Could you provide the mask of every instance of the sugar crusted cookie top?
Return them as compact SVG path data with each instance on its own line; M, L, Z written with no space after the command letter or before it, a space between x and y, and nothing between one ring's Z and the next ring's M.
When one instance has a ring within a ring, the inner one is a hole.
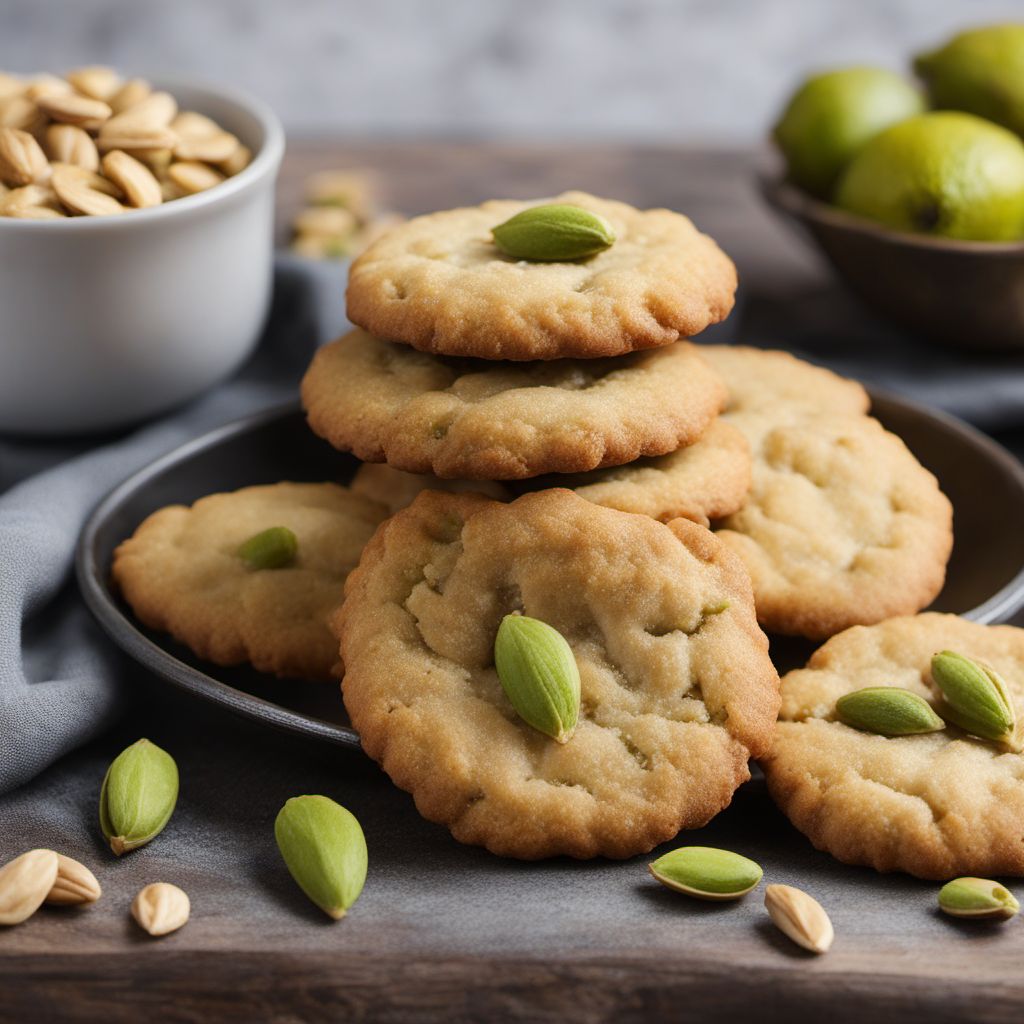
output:
M728 803L734 788L747 777L747 757L765 751L777 708L776 676L754 618L748 580L738 562L704 529L683 519L669 524L596 506L565 490L547 490L502 505L476 495L425 492L380 528L346 587L346 600L336 620L347 670L343 698L364 746L399 786L412 792L423 816L448 825L457 839L509 856L631 856L707 820ZM515 610L543 620L565 635L581 668L581 719L572 740L563 747L521 722L504 695L493 665L493 642L502 616Z
M318 351L302 383L302 396L311 428L336 447L352 451L364 461L381 462L414 473L434 472L438 477L495 480L524 478L550 472L577 472L629 462L644 455L661 455L698 440L725 403L725 386L691 344L684 343L613 359L500 364L435 356L382 341L358 329Z
M387 514L385 507L331 483L281 483L203 497L192 506L170 505L150 515L114 553L113 577L138 618L151 628L169 633L201 657L224 666L250 662L257 669L284 677L325 679L339 672L337 645L328 626L328 618L341 602L345 580L374 531ZM286 568L254 572L237 554L239 546L249 538L273 526L286 526L298 536L296 564Z
M376 336L406 343L423 351L498 360L538 360L611 356L668 344L724 319L732 308L736 281L735 268L710 237L700 233L686 216L664 209L641 211L621 202L600 199L582 192L568 192L554 198L529 201L495 200L477 206L419 216L388 232L355 261L350 272L347 299L349 319ZM520 262L503 255L492 242L491 230L522 210L549 202L575 205L606 217L618 236L611 248L586 261L557 263Z
M834 720L835 701L844 694L866 686L900 686L931 700L939 696L927 672L932 654L947 648L990 663L1004 677L1019 719L1024 713L1024 630L1009 626L983 626L952 615L926 613L844 631L815 652L806 668L788 673L782 680L782 707L773 752L763 763L771 795L796 826L818 847L847 863L868 865L880 871L903 871L925 878L946 879L960 875L1024 875L1024 757L968 736L954 727L924 735L889 738L859 731Z

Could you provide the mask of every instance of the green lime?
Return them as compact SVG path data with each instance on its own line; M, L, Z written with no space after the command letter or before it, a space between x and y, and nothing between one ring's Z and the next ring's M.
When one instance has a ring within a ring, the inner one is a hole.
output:
M973 29L959 34L938 50L918 56L914 63L915 69L926 84L934 107L966 111L987 118L1024 136L1024 24L1003 24Z
M955 112L932 112L905 120L872 139L852 161L839 181L834 200L839 207L896 229L955 239L1006 241L1024 237L1024 143L1010 131L970 114Z
M924 108L923 97L916 87L898 74L884 69L869 67L852 67L820 74L807 80L792 97L773 131L775 141L787 161L789 179L802 188L823 198L829 197L837 178L847 164L869 140L890 125L921 112Z

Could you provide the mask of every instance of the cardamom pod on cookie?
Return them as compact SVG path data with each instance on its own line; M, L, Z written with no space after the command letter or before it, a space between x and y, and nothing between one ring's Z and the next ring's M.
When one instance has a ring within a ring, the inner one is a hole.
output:
M605 218L580 207L566 204L548 204L525 209L491 230L496 246L505 254L517 259L542 262L574 261L590 257L610 247L616 240L615 230Z
M939 731L945 727L945 723L922 697L908 690L896 687L879 686L863 688L844 695L836 701L836 711L839 721L854 728L886 736L905 736Z
M147 739L141 739L125 750L112 762L101 787L99 814L102 833L115 854L119 855L145 845L163 830L172 814L177 800L179 785L178 771L174 758Z
M943 714L949 721L975 736L1005 744L1019 750L1019 744L1015 739L1016 716L1013 701L1001 676L992 667L956 652L947 650L934 655L931 661L931 673L934 683L941 691L945 700Z
M581 684L578 667L572 651L565 639L557 630L540 620L514 613L505 616L498 629L494 649L495 665L500 682L514 709L529 725L562 743L570 739L576 727L580 708Z
M317 795L306 795L289 799L279 813L275 822L275 837L282 856L293 878L310 900L335 919L340 919L357 900L364 886L368 863L368 853L362 829L354 815L331 799Z

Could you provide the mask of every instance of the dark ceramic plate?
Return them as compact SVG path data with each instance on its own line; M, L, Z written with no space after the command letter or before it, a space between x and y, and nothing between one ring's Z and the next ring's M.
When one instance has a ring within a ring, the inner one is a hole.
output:
M951 240L891 230L845 212L812 197L766 171L758 179L763 196L775 210L807 232L849 288L875 313L912 333L951 347L992 350L1024 349L1024 244Z
M105 631L129 655L159 677L203 699L277 728L358 749L358 737L347 724L337 685L282 681L245 669L224 669L206 664L166 636L142 629L110 587L108 572L114 547L156 509L171 503L191 503L206 494L285 479L300 481L347 480L358 465L354 458L334 451L310 432L298 407L292 403L227 425L173 451L123 482L100 503L84 528L77 554L77 573L83 597ZM960 421L890 395L873 393L874 413L887 428L902 436L921 462L935 473L955 508L956 542L945 586L933 608L962 614L981 622L1005 621L1024 603L1024 468L1005 449ZM781 668L801 660L810 647L787 640L773 643L773 655Z

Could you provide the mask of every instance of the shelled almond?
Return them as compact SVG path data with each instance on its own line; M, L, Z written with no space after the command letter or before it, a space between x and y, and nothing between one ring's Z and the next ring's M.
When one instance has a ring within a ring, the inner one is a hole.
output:
M47 74L25 77L0 72L0 216L40 219L87 215L100 216L151 207L211 188L243 170L253 158L249 149L217 123L199 112L180 110L175 97L140 78L124 79L112 68L94 66L77 69L61 77Z

